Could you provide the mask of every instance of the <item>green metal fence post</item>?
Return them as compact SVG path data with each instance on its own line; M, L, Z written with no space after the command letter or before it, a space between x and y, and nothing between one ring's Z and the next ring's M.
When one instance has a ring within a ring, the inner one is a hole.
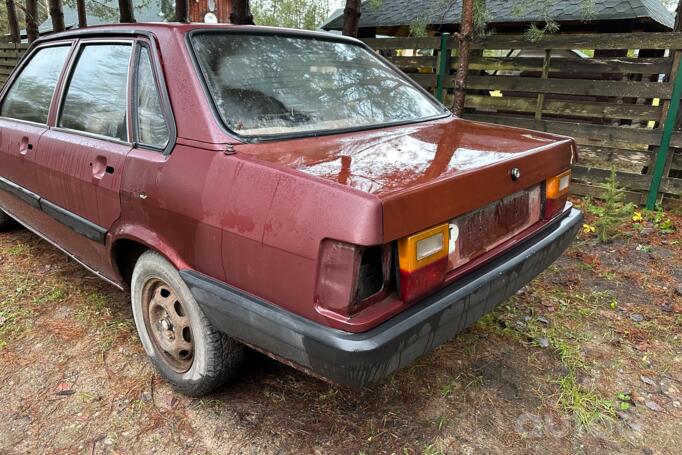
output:
M443 103L444 99L444 83L445 79L449 74L448 67L448 55L447 42L450 35L449 33L443 33L441 36L441 41L439 57L439 64L437 74L437 79L436 98Z
M660 146L656 158L647 200L646 208L650 210L654 210L665 167L671 139L676 122L680 106L680 99L682 96L682 60L681 58L675 78L669 107L665 122Z

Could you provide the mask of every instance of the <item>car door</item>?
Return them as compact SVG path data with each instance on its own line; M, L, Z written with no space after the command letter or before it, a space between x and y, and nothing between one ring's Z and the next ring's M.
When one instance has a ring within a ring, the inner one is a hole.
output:
M40 138L47 130L48 117L55 90L71 49L72 43L67 41L36 47L21 63L15 76L11 78L3 92L0 108L0 180L0 188L37 207L38 199L28 194L39 192L39 179L35 168ZM9 205L17 200L7 199Z
M119 191L125 158L132 148L129 116L130 72L134 40L80 40L61 93L55 127L44 133L41 139L41 152L37 159L43 210L86 237L98 242L104 242L104 235L121 213Z

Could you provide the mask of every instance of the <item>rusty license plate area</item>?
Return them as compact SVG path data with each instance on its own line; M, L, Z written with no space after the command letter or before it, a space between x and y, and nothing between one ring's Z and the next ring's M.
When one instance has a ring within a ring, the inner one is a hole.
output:
M494 248L539 221L541 210L541 199L540 186L519 192L474 211L454 219L450 222L451 238L449 257L449 270L456 268Z

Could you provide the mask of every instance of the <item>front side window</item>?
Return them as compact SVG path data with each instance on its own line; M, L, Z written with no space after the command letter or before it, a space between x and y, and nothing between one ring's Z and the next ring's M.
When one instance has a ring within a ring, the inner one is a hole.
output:
M59 122L60 127L91 133L127 142L127 87L129 64L132 46L128 44L89 44L84 46L80 54L66 90Z
M53 93L70 49L70 45L42 47L32 55L15 80L7 93L0 109L0 116L46 124Z
M165 147L169 139L169 131L163 115L159 93L155 81L149 53L147 47L141 47L138 67L136 100L138 141L143 144L161 148Z
M303 133L317 131L371 127L385 124L416 121L442 115L446 111L412 84L402 75L385 64L372 53L361 46L350 43L294 36L235 33L195 33L191 40L200 69L218 113L227 127L240 135L254 136Z

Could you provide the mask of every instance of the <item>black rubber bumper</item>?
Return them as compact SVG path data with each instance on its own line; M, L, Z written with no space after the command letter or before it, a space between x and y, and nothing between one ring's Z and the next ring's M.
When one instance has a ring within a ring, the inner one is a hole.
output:
M468 277L454 283L370 331L356 334L330 328L296 315L193 271L180 271L181 275L210 321L226 334L339 384L360 387L376 382L451 339L512 295L555 261L572 242L582 224L582 215L577 209L569 209L560 219L547 226L540 232Z

